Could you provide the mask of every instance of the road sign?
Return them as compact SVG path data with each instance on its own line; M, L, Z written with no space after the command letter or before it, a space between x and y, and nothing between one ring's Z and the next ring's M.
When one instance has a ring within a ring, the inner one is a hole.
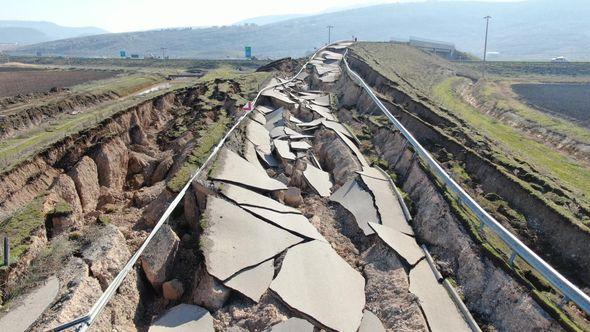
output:
M126 56L126 51L122 50L120 52L120 56L121 58L125 58Z
M242 109L247 112L253 110L253 105L252 101L249 101L245 104L247 105L244 105Z
M251 58L252 56L252 47L250 46L245 46L245 57L247 58Z

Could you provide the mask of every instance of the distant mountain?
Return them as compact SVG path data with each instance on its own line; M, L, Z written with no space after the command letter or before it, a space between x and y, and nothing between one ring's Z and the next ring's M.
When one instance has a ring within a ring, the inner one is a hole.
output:
M32 28L20 27L0 27L0 43L19 44L30 44L43 42L51 40L47 35L38 30Z
M273 15L261 16L250 18L234 23L234 25L250 24L263 25L274 23L296 18L305 17L310 15L300 14L292 14L290 15Z
M107 33L107 31L93 27L68 27L60 26L56 24L48 22L26 21L18 21L0 20L0 43L7 43L30 44L62 39Z
M497 59L514 59L547 60L557 56L564 56L572 60L590 60L590 49L587 45L590 38L590 21L587 16L590 11L590 0L530 0L519 2L436 1L380 5L317 15L300 17L263 25L248 25L202 28L198 29L175 29L100 35L48 42L19 48L15 53L22 54L34 54L38 51L45 55L61 55L91 57L116 57L121 50L142 55L146 53L158 54L163 46L171 57L211 58L242 57L244 46L252 46L254 56L261 57L301 56L324 44L327 40L326 25L334 25L332 39L350 39L353 35L362 40L386 41L392 39L406 39L410 36L415 36L454 43L457 48L478 55L482 54L484 31L484 15L491 15L489 44L488 51L498 52Z

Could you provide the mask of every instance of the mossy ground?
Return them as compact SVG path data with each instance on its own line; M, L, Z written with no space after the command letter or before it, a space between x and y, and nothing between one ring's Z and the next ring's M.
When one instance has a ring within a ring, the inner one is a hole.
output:
M10 262L11 264L18 261L21 256L30 248L30 236L45 225L45 214L43 211L43 197L41 196L30 202L11 216L9 219L0 224L0 233L4 236L8 236L10 245Z

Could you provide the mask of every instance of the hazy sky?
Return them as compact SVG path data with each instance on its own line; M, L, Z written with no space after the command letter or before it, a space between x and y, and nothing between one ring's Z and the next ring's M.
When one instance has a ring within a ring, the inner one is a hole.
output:
M395 0L294 0L288 1L278 0L125 0L0 0L0 20L25 20L48 21L67 26L95 26L113 32L133 31L169 27L224 25L231 24L241 20L257 16L272 15L314 13L329 9L371 4L399 2ZM502 0L487 0L491 1L504 1Z

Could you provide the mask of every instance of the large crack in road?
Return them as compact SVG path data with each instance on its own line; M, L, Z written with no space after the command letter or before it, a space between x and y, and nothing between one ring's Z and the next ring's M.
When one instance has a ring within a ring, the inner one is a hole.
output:
M261 103L227 142L206 176L193 184L195 199L193 206L199 217L199 245L203 256L192 280L192 289L183 298L191 300L194 306L179 305L162 314L152 325L151 329L190 324L206 324L206 330L279 331L294 325L299 330L318 328L338 331L421 330L454 331L469 330L468 325L424 258L424 253L417 243L402 207L403 203L387 173L370 164L361 151L358 138L335 116L332 95L322 90L311 90L310 86L332 85L341 75L340 62L347 44L335 44L316 55L305 72L294 80L263 92ZM211 313L187 320L205 308Z

